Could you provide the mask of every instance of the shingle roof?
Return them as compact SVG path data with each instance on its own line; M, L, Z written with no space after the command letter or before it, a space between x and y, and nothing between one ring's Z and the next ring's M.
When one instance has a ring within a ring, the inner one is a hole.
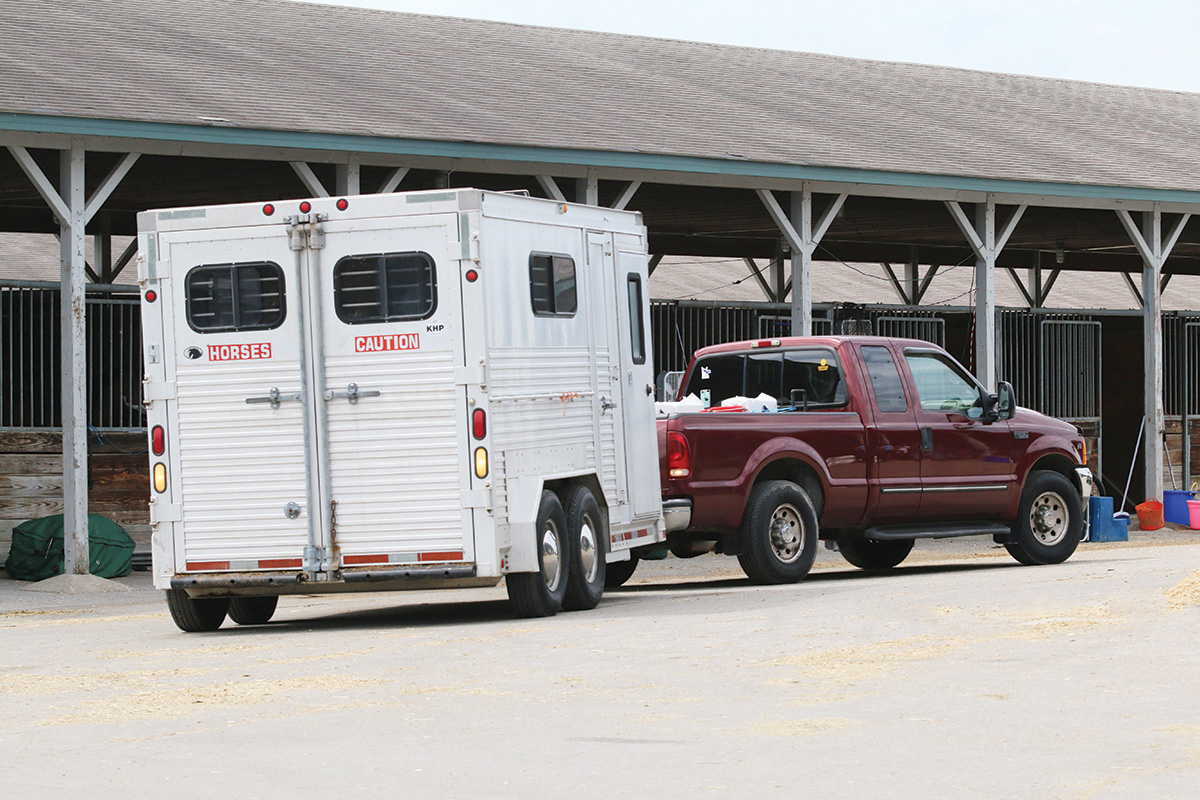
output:
M654 154L923 174L1200 191L1200 94L1174 92L790 52L266 0L14 0L5 0L0 9L5 45L0 51L0 111L198 125L222 120L246 128Z

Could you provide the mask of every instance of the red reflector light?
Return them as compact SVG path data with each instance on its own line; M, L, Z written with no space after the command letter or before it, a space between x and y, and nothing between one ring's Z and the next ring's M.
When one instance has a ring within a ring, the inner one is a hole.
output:
M676 432L668 432L667 447L667 457L668 475L672 478L686 477L690 475L690 454L687 441L683 434Z
M475 269L471 269L466 272L465 277L467 281L473 283L478 279L478 273Z
M267 216L271 216L275 212L275 208L273 204L267 203L262 208L263 213Z
M157 297L157 293L153 290L148 290L145 295L146 302L152 303L156 301Z
M348 206L348 201L343 198L337 200L336 204L336 208L341 211L347 210Z
M151 445L152 451L155 456L162 456L165 451L165 432L162 426L153 426L151 433Z
M768 340L759 340L750 343L752 348L780 346L781 342L779 339L772 339Z
M486 415L483 409L475 409L472 414L472 432L475 439L483 439L486 434Z
M300 202L299 209L302 213L310 213L312 206L308 201Z

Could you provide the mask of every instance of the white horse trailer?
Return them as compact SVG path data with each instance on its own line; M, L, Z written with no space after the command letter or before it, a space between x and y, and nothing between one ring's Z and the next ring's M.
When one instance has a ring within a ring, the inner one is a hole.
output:
M628 561L631 547L663 541L648 320L646 232L637 213L468 189L149 211L138 215L146 400L150 443L154 579L181 630L215 630L228 615L238 624L269 621L282 594L496 585L503 576L517 614L537 617L597 605L605 584L606 562Z

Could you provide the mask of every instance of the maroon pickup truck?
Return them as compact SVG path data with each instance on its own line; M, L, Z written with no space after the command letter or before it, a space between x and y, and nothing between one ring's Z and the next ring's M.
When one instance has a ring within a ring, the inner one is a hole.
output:
M839 550L852 565L867 569L893 568L908 555L915 539L989 534L1022 564L1060 563L1070 557L1079 542L1092 483L1082 436L1073 425L1016 406L1012 386L1003 382L990 394L944 350L924 341L870 337L813 337L726 343L698 350L685 374L678 398L691 398L693 410L659 415L658 428L663 504L671 553L684 558L712 551L737 556L746 574L757 583L784 583L802 580L813 564L818 538ZM632 574L637 560L609 564L609 585L619 585ZM721 407L728 398L758 398L734 409Z

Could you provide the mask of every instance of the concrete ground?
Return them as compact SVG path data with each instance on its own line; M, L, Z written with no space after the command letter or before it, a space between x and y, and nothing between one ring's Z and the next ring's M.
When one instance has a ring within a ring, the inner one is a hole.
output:
M132 591L76 594L31 592L26 585L0 577L0 783L4 797L377 797L550 797L1193 798L1200 781L1200 533L1164 529L1121 544L1086 544L1063 566L1021 567L988 540L921 542L908 562L888 574L867 574L822 550L814 574L795 587L753 587L731 559L715 556L644 563L627 588L608 593L598 609L531 621L512 618L502 589L283 598L274 623L257 627L226 626L214 634L182 634L144 572L117 581Z

